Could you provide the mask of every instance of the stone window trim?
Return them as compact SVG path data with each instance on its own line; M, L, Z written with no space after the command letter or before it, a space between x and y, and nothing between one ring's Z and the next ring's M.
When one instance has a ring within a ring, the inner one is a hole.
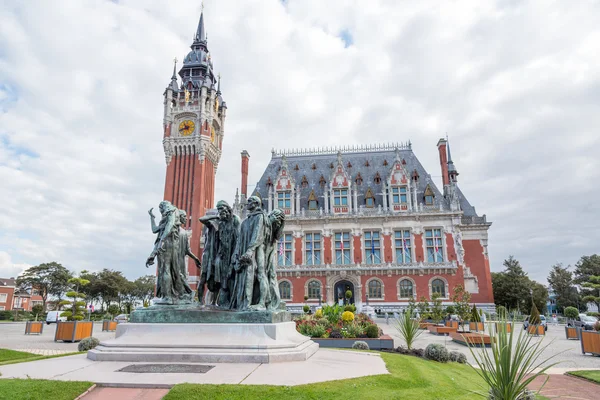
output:
M349 265L353 264L353 249L353 233L349 230L341 230L339 231L334 231L331 236L332 238L331 242L332 250L332 264L337 265ZM343 252L348 254L348 263L337 264L337 250L341 251L341 245L338 249L337 242L348 242L348 248L344 247ZM344 234L348 234L348 240L344 240ZM336 237L339 233L341 240Z
M415 259L414 254L415 253L414 246L414 239L413 235L414 231L409 228L400 228L392 230L392 238L393 244L392 242L394 252L393 253L393 257L394 261L398 264L406 264L414 262ZM398 259L398 252L399 248L396 244L397 240L403 240L397 238L396 235L397 232L402 232L401 234L405 241L408 241L407 245L409 252L409 256L410 262L406 263ZM407 237L403 236L408 230L409 236Z
M293 284L291 281L291 280L283 278L284 279L279 279L278 284L278 288L281 283L288 283L290 286L290 294L289 298L287 298L281 297L282 300L287 300L292 301L293 299Z
M0 293L0 303L6 303L8 298L8 294L6 293Z
M432 230L433 234L435 234L433 231L439 228L441 235L441 248L442 260L437 262L444 262L448 260L448 256L446 248L446 240L445 235L446 229L442 226L427 226L422 228L422 234L421 232L422 237L423 261L425 263L430 263L428 258L427 245L427 231Z
M374 229L368 229L362 231L363 241L362 239L363 255L363 259L365 264L370 265L376 265L384 263L382 258L383 254L383 234L380 230ZM367 239L371 242L375 242L375 246L367 245ZM378 239L373 239L376 235ZM370 236L370 239L366 238ZM374 250L374 253L371 251Z
M407 297L402 297L401 294L401 290L400 288L402 281L410 281L412 284L412 295L413 299L417 300L416 297L416 290L417 288L416 283L414 279L407 276L406 276L399 278L396 285L397 289L397 296L398 300L409 300L411 296Z
M449 295L449 285L447 279L441 276L437 275L429 279L428 285L429 299L431 299L433 294L432 287L432 283L436 280L440 279L443 283L444 281L445 289L445 296L441 297L440 298L440 299L445 300L449 300L450 296Z
M369 295L369 284L374 281L379 282L381 285L381 297L373 297L369 296L368 299L371 300L384 300L385 296L385 290L383 281L377 277L372 277L367 280L365 284L366 290L366 294Z
M307 301L318 301L319 299L314 297L310 297L309 292L309 287L312 282L317 282L319 286L319 292L322 299L323 295L323 284L320 280L315 278L310 278L312 279L307 280L305 284L305 296L309 296Z
M390 203L393 205L408 205L410 201L410 191L408 185L394 185L389 187L390 199ZM398 196L398 201L395 201L394 197ZM401 200L403 195L405 197L405 201ZM401 190L404 189L404 191Z

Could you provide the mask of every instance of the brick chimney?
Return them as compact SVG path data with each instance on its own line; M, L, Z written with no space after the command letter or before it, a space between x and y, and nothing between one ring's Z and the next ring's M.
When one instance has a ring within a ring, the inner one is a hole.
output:
M448 162L447 157L447 143L446 139L442 138L438 141L437 145L439 153L443 185L444 186L449 185Z
M248 179L249 161L249 157L250 159L249 153L245 150L244 149L241 153L241 194L245 197L247 198L247 183Z

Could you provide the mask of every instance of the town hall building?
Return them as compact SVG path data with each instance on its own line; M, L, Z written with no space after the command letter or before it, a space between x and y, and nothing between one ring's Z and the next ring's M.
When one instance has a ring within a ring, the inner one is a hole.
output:
M285 232L279 245L278 258L279 288L283 299L291 309L302 307L306 303L313 305L338 302L348 289L352 294L350 301L360 307L367 304L383 310L397 310L405 307L411 297L418 301L423 297L429 300L433 293L439 293L448 305L456 285L463 285L472 295L472 301L482 309L494 308L488 253L488 230L491 225L484 215L479 216L458 187L458 173L452 161L448 141L441 138L437 144L442 176L442 188L438 188L414 153L410 142L385 145L373 145L294 151L273 151L272 156L252 194L259 196L267 212L280 207L286 214ZM214 207L215 178L222 151L227 107L220 89L220 79L215 74L208 46L202 12L191 48L178 72L174 66L172 78L164 93L163 143L166 165L164 198L186 212L189 218L186 228L191 231L191 250L200 257L202 253L202 226L198 219ZM241 151L242 184L233 206L235 212L242 216L248 192L249 153ZM190 259L188 266L188 281L194 289L199 279L199 271Z

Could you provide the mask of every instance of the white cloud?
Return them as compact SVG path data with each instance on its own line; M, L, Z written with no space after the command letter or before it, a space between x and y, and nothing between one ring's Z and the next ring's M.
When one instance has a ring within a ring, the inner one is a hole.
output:
M32 266L28 264L18 263L14 263L8 253L0 250L0 278L15 278L28 268Z
M595 253L600 236L597 230L600 166L595 150L600 140L595 130L599 123L600 56L596 50L600 31L600 5L587 2L406 2L372 1L368 7L357 1L245 1L221 0L205 4L209 47L217 70L223 74L222 91L229 108L223 155L217 177L217 197L231 200L239 181L239 152L246 148L251 155L249 183L256 183L268 161L271 149L412 140L414 151L433 178L439 181L436 141L448 131L461 187L471 202L494 223L489 234L493 270L500 270L502 260L513 253L536 280L544 281L551 263L574 263L581 255ZM162 93L170 78L173 58L187 54L200 12L200 1L179 1L176 7L161 1L89 1L73 2L10 2L0 7L0 180L0 254L31 264L58 260L70 269L117 268L132 278L146 272L143 263L153 243L145 211L161 201L165 169L162 147ZM341 32L351 35L352 44L346 48Z

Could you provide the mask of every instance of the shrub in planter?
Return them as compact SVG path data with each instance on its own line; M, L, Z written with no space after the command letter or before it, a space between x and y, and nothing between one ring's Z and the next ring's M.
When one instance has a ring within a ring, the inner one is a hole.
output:
M594 325L594 329L596 332L600 332L600 321L597 321Z
M350 322L354 321L354 313L350 311L345 311L342 315L342 321L347 323Z
M447 349L442 344L432 343L427 346L424 352L424 357L427 359L436 361L444 363L449 361L449 353Z
M366 342L362 341L357 341L352 345L352 349L364 350L368 350L370 349L368 344Z
M315 314L315 318L322 318L323 316L323 310L321 309L317 309L319 310L316 310Z
M464 353L457 351L452 351L449 353L449 357L450 361L455 362L462 363L460 364L465 364L467 361L466 355Z
M348 311L353 312L353 306L351 305L347 305L345 306L344 307L344 311Z
M569 306L571 307L566 307L564 310L564 316L569 319L574 319L578 317L579 313L578 309L574 307Z
M304 313L308 313L310 311L310 307L308 305L304 305L303 308Z
M371 324L366 327L365 332L368 338L378 338L379 336L379 328L377 325Z
M83 351L87 351L92 349L99 345L99 343L100 343L98 339L93 337L88 337L81 340L78 345L78 351L82 352Z

